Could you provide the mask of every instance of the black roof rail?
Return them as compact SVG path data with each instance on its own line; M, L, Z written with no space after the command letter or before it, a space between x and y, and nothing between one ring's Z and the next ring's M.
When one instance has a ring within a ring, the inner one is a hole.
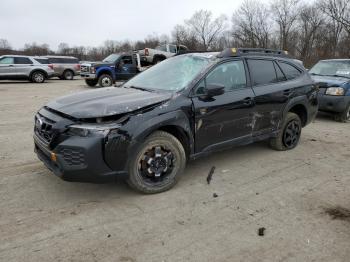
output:
M270 56L276 56L290 58L288 54L288 51L269 49L259 48L228 48L224 50L217 56L220 58L230 57L245 56L253 55Z
M182 51L178 52L175 56L184 55L184 54L199 53L215 53L215 51L203 51L189 50L185 50L187 51Z

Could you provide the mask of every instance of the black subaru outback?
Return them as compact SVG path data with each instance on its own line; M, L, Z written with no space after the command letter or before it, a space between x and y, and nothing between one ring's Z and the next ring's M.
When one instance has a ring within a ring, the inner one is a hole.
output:
M145 193L156 193L171 189L183 172L187 161L222 149L268 139L272 148L283 151L295 148L299 141L302 127L306 126L314 118L317 111L317 88L302 65L287 57L283 51L260 49L238 49L232 48L219 53L199 53L185 54L166 60L131 79L120 88L106 88L65 96L49 103L36 114L34 133L35 150L38 156L50 170L65 180L94 182L116 176L125 175L129 184L135 189Z

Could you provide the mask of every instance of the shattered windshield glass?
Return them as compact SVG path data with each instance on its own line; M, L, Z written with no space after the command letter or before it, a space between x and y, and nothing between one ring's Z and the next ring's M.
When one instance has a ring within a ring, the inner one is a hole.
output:
M207 57L202 56L190 55L180 56L168 59L154 66L142 73L138 75L126 83L123 87L135 87L139 88L155 90L178 91L184 88L203 70L210 64L213 60Z

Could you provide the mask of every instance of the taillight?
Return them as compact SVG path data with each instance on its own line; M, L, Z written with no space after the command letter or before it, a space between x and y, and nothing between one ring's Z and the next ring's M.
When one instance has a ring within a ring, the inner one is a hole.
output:
M53 64L49 64L48 67L53 70L54 68Z
M145 56L149 56L149 52L148 48L145 48Z
M80 70L81 69L81 65L79 64L76 65L77 70Z

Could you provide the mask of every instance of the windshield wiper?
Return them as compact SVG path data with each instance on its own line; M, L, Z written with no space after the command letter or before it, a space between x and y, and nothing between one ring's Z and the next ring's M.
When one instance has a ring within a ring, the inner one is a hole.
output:
M148 89L140 87L132 86L128 86L125 88L130 88L139 90L143 91L152 92L153 90Z
M341 75L335 74L333 75L328 75L326 76L337 77L350 78L350 76Z

